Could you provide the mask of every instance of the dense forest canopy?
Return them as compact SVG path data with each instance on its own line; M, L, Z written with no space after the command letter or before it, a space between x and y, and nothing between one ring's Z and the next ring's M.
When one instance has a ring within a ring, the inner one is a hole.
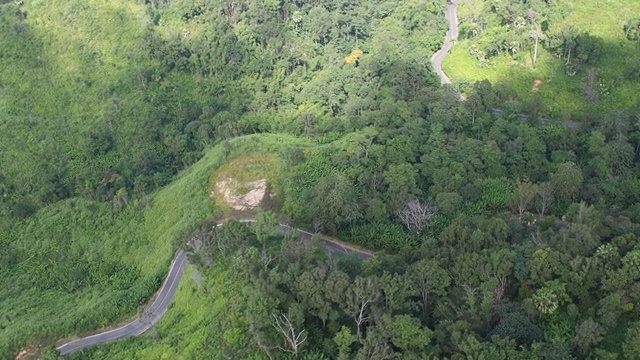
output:
M466 1L461 4L461 44L476 61L497 71L501 61L515 61L523 65L488 81L453 73L454 85L442 87L429 62L448 30L444 0L383 1L195 0L28 1L0 1L0 331L0 356L10 358L22 348L44 346L43 357L58 358L51 346L58 339L113 323L139 311L160 284L175 250L196 237L204 245L190 252L192 262L172 309L150 334L70 355L79 359L183 358L424 359L637 359L640 355L640 104L626 92L636 87L639 21L623 12L611 38L574 22L576 9L565 1ZM224 205L210 200L213 179L237 159L266 159L262 174L275 192L269 211L258 211L256 227L233 222L211 231L214 220L229 215ZM318 241L275 231L278 220L331 235L377 252L372 260L327 256ZM557 92L560 99L580 98L563 109L543 89L532 91L531 83L555 55L562 65L559 77L575 77L578 91ZM634 54L624 66L606 69L611 54ZM617 10L601 2L607 14ZM456 88L467 94L462 102Z

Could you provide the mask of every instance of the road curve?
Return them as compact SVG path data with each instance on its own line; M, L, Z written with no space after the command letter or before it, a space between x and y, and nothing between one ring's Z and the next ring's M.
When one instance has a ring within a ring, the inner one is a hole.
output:
M105 343L141 334L150 328L163 316L174 297L188 261L185 252L179 251L170 268L167 276L157 296L150 307L138 318L123 326L118 328L78 339L69 342L62 345L57 348L61 355L65 355L98 344Z
M439 77L440 77L441 85L450 84L451 82L449 78L442 69L442 64L445 58L453 46L454 39L457 39L459 32L459 21L457 15L457 10L458 0L450 0L447 4L445 15L446 18L449 23L449 28L445 36L445 39L441 49L436 52L431 58L431 63ZM572 121L568 121L566 122L561 122L560 125L575 129L581 127L579 123ZM498 109L488 109L489 112L496 117L502 115L502 110ZM538 124L545 126L551 123L549 119L543 118L538 120ZM528 121L528 116L524 114L517 114L517 117L522 121ZM460 93L458 93L459 99L463 101L467 99Z
M458 26L459 24L457 16L457 8L458 0L450 0L447 5L445 15L449 23L449 29L446 34L444 42L441 49L436 52L431 58L431 62L436 72L440 78L441 85L452 83L447 76L442 69L442 63L453 45L453 41L457 39L459 31Z
M73 340L61 345L57 348L61 355L65 355L77 351L96 345L115 341L133 336L137 336L145 332L158 322L167 310L173 299L177 291L179 283L183 275L188 261L186 255L183 251L179 251L171 265L167 276L157 296L150 307L138 318L119 328ZM325 247L330 254L357 254L360 259L366 259L372 257L372 253L368 251L357 249L346 244L324 237L322 237ZM293 228L280 223L278 228L281 235ZM314 235L307 231L299 229L295 229L305 238L309 238ZM255 220L239 220L240 222L247 223L255 222ZM224 224L218 224L215 226L220 226Z

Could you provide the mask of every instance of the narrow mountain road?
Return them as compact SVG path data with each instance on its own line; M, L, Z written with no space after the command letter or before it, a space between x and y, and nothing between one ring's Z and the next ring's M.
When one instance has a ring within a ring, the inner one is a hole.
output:
M179 283L184 273L185 267L188 262L186 255L182 250L177 255L170 268L167 276L156 298L150 307L146 310L142 316L119 328L74 340L62 345L57 348L61 355L65 355L69 353L90 347L97 344L105 343L141 334L153 326L164 314L167 310L177 291Z
M370 258L374 255L370 252L365 250L355 248L349 245L333 239L330 239L326 237L322 237L323 242L326 249L328 253L336 255L344 255L357 254L358 258L362 259L362 260ZM310 232L300 229L296 229L304 238L311 238L314 234ZM292 228L286 225L280 224L279 227L280 234L283 234Z
M449 28L445 36L445 39L441 49L439 50L432 56L431 61L433 67L440 78L441 85L449 84L451 83L450 78L446 75L442 69L442 63L452 48L454 40L459 36L459 21L457 15L457 10L458 0L452 0L448 2L446 9L445 16L449 24ZM573 121L560 122L559 124L570 128L577 129L581 126L579 123ZM496 108L487 110L493 115L497 117L502 115L502 110ZM542 118L537 120L539 124L545 126L551 123L550 119ZM524 114L516 114L521 121L528 121L529 117ZM460 100L464 101L466 100L465 96L460 93L458 93Z
M85 349L94 345L106 343L142 334L156 324L166 312L174 297L177 291L179 283L183 275L188 261L185 252L179 251L170 268L167 277L152 304L140 317L119 328L77 339L61 345L57 348L61 355L65 355L80 350ZM324 237L321 238L328 253L339 255L346 255L355 253L361 259L371 258L373 256L371 252L364 250L360 250L338 241ZM292 228L283 224L278 224L280 234L284 234ZM305 238L309 238L314 235L310 232L299 229L295 229ZM255 220L239 220L240 222L247 223L255 222ZM219 224L216 226L221 226L224 224Z
M459 24L457 16L457 8L458 0L451 0L447 5L445 16L449 23L449 29L445 36L445 40L441 49L434 54L431 59L431 62L440 79L442 85L451 83L450 79L447 76L442 69L442 64L445 58L453 46L453 42L458 36L459 31L458 26Z

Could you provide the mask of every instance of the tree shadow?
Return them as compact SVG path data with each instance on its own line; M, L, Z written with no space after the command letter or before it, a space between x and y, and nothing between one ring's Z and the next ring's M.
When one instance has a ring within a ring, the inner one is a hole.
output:
M631 41L614 42L584 33L577 36L590 48L581 55L567 58L567 54L559 54L545 50L540 59L536 69L532 68L530 62L531 54L525 54L514 60L507 60L506 56L499 57L496 62L512 62L513 66L502 69L493 83L500 101L500 107L516 113L523 113L530 117L548 119L552 122L571 123L592 122L610 113L634 107L637 101L636 93L640 90L640 82L635 69L640 68L637 64L638 44ZM455 86L465 93L469 91L471 84L453 74L448 74L453 80ZM478 61L478 65L491 66L492 60ZM478 66L478 74L483 72Z
M122 204L145 198L151 191L169 182L179 170L197 161L221 135L229 137L240 135L243 131L233 126L253 96L246 88L236 85L238 78L249 71L242 66L241 46L228 28L218 42L218 47L207 45L212 33L194 39L154 31L154 26L140 27L136 19L152 15L135 13L135 7L112 8L104 4L74 3L61 10L57 4L27 6L12 2L0 6L0 43L3 80L0 89L0 114L4 130L0 136L4 151L0 158L3 164L1 186L9 193L0 199L12 215L27 216L42 207L68 197L79 196ZM89 18L106 13L110 18L99 18L91 27L85 24ZM222 35L222 28L212 29ZM128 33L133 25L137 32ZM57 14L49 17L45 11ZM85 31L73 31L77 26Z

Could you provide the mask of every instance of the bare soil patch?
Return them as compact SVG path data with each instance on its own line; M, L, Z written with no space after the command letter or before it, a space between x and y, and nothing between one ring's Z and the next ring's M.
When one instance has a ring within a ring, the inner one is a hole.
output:
M539 87L543 84L543 81L539 79L536 79L534 82L533 86L532 91L535 92L539 91Z
M240 156L223 165L212 173L209 191L210 198L217 204L229 210L230 214L239 213L245 214L258 208L269 209L274 206L280 177L280 164L276 157L270 154L260 153L255 153Z
M213 199L215 195L215 190L222 194L225 202L231 209L241 211L253 209L261 205L268 193L268 184L266 179L262 179L254 181L244 182L240 182L231 178L227 178L227 179L217 182L214 189L210 195Z

